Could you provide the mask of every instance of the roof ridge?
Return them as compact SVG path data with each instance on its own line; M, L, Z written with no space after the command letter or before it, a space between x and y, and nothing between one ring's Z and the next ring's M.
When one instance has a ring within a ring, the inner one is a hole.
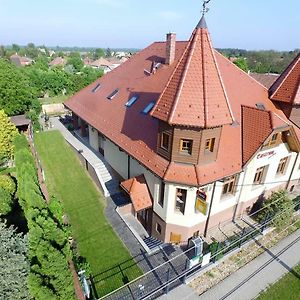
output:
M174 116L174 114L178 104L180 93L181 95L183 84L184 84L184 80L186 77L188 69L190 65L191 59L195 49L193 46L195 43L195 35L194 34L192 40L191 38L187 46L187 48L182 57L182 59L188 50L191 44L192 48L191 50L188 54L187 61L184 68L182 76L180 81L178 90L177 90L175 99L174 104L172 108L171 112L168 118L168 123ZM196 30L195 28L194 32Z
M153 108L150 113L150 114L152 117L154 113L160 101L160 100L169 86L172 79L184 57L189 47L190 41L188 41L185 49L183 53L177 63L173 71L170 76L166 85L160 95L156 102L155 106ZM168 119L169 121L169 116ZM164 43L166 43L165 41Z

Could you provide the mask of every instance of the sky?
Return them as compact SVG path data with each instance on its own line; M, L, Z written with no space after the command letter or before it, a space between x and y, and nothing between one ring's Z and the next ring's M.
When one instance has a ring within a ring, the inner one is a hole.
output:
M143 48L155 41L165 40L165 33L170 32L176 32L178 40L188 40L195 26L201 17L202 0L152 0L148 1L138 0L54 0L50 1L36 0L0 0L0 45L8 45L14 43L21 45L25 45L31 42L37 45L58 46L69 46L113 48ZM272 49L277 50L293 50L300 47L300 0L211 0L208 6L210 10L206 15L206 20L214 47L219 48L238 48L252 50Z

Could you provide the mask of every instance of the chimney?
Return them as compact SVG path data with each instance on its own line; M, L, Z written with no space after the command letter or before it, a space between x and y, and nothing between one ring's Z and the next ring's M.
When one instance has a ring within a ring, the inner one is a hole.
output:
M171 65L174 61L175 57L176 39L176 34L174 33L169 33L167 34L166 45L166 57L165 64L167 65Z

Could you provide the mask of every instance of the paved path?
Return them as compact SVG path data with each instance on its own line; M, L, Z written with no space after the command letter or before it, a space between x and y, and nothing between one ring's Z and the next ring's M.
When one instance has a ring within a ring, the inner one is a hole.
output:
M195 291L186 286L182 289L179 287L160 299L185 300L194 300L198 299L205 300L246 300L254 299L260 292L279 279L296 265L300 262L300 229L286 238L270 249L266 249L264 253L242 268L205 293L199 296L197 296ZM294 275L300 279L300 274L295 273Z

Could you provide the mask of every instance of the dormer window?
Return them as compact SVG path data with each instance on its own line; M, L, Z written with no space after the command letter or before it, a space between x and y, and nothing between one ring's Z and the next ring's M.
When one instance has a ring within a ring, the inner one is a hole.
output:
M165 150L169 151L170 145L170 135L168 133L164 132L161 135L161 146L160 144L161 148L163 148Z
M188 139L181 139L180 142L180 152L183 154L187 154L191 155L192 153L192 149L193 141Z
M206 139L205 146L205 152L208 153L212 153L214 150L215 142L215 138L208 138L210 139Z
M278 133L274 133L276 134L273 134L270 141L269 142L269 146L276 144L278 137Z

